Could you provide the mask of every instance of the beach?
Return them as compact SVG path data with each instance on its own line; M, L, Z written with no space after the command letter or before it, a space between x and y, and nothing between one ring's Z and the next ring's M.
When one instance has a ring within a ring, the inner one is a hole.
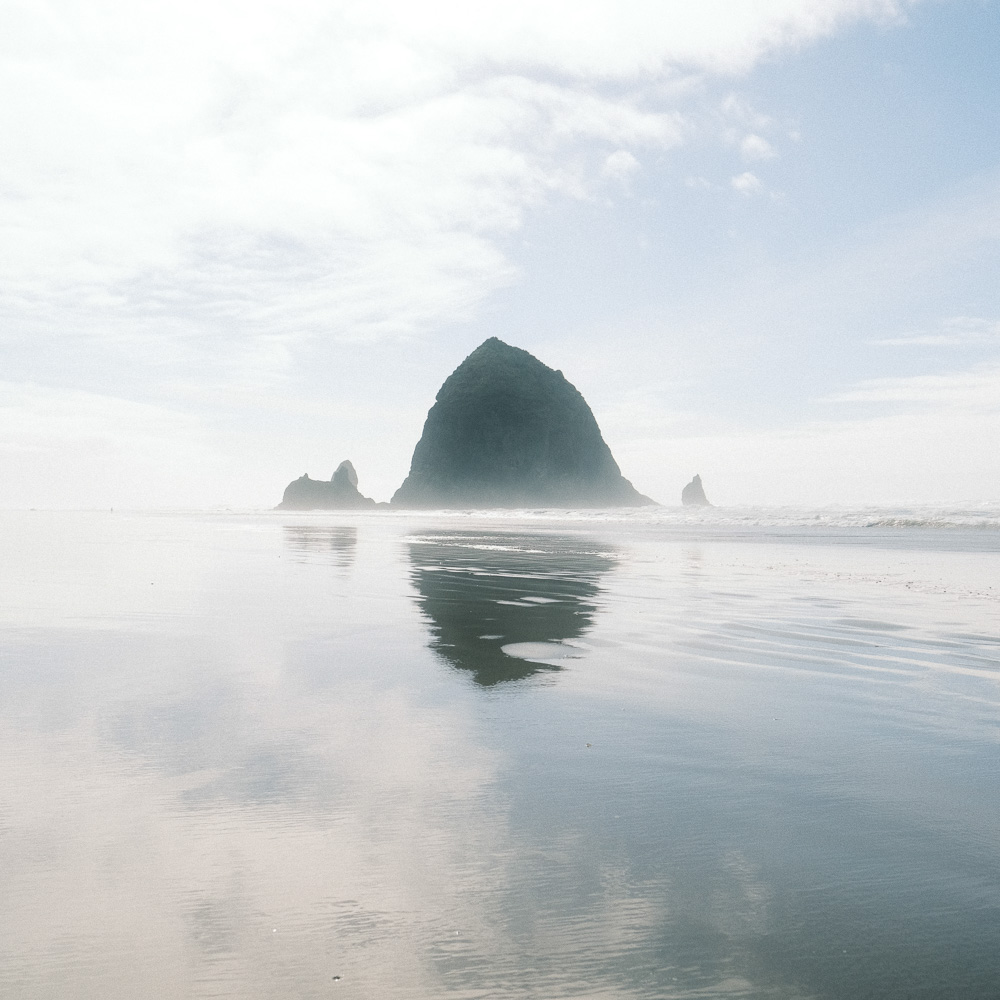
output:
M996 998L1000 969L1000 504L943 508L440 512L0 512L5 569L0 576L0 851L6 930L0 941L0 995L27 998L484 998Z

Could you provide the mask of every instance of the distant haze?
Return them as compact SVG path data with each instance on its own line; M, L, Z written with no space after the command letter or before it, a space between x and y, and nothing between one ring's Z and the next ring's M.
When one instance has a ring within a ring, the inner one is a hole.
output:
M562 371L587 400L623 473L641 493L671 504L697 472L714 504L934 501L1000 499L1000 161L1000 4L891 0L425 3L124 3L23 0L0 12L0 338L0 507L271 506L301 473L328 480L343 458L354 462L363 494L385 501L401 483L438 387L477 343L495 335Z

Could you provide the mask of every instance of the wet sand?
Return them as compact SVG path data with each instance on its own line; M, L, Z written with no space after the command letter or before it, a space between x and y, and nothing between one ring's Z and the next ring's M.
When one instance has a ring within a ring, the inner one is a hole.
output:
M0 832L5 931L0 941L0 996L85 998L540 997L996 998L1000 964L1000 532L980 522L933 524L927 518L782 516L616 517L32 513L0 513L5 568L0 577Z

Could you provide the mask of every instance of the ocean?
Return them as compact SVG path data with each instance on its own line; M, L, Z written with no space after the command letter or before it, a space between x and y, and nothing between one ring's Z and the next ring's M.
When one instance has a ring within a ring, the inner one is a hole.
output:
M0 513L0 996L28 1000L430 998L773 998L777 1000L995 1000L1000 994L1000 503L934 507L366 513L9 511Z

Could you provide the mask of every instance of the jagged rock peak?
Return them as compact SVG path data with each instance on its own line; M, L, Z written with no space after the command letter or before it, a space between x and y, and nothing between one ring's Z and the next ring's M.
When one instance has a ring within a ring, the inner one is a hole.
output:
M681 501L683 505L690 505L711 506L705 494L700 475L696 474L691 482L682 489Z
M282 501L276 509L293 510L311 510L322 509L331 510L364 508L377 506L375 501L360 494L357 487L358 481L356 472L351 462L345 460L337 468L329 482L313 480L306 474L290 483L285 489Z
M349 460L345 460L337 467L330 481L335 485L348 485L356 489L358 486L358 477L355 469Z
M561 375L525 351L492 336L471 353L441 385L413 454L409 475L391 500L393 504L410 507L466 508L471 507L568 507L637 506L655 503L637 492L622 475L582 394Z

